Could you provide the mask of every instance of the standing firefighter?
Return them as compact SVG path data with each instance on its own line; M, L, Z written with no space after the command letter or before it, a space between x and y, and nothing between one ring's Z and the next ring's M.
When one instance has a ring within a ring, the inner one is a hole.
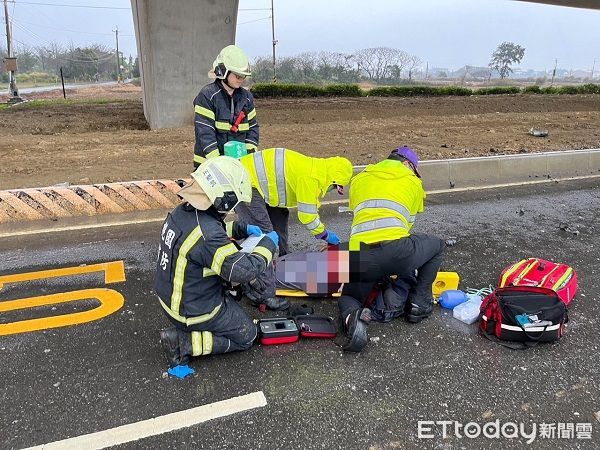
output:
M160 332L161 342L171 366L187 363L194 356L223 353L247 349L252 345L257 333L256 327L248 315L228 293L228 283L251 283L270 264L277 247L278 239L276 233L272 232L263 237L251 253L241 253L230 237L241 239L260 232L257 227L239 222L223 223L223 217L240 203L251 199L251 185L247 172L238 160L225 156L220 156L206 162L192 174L192 181L178 193L185 201L169 214L162 229L158 258L155 288L160 303L167 317L175 326Z
M236 211L240 219L258 225L264 232L276 231L279 237L279 255L288 254L288 229L289 207L297 207L298 220L316 237L336 246L340 241L335 232L326 228L319 215L320 199L332 189L337 189L339 193L343 193L343 186L348 184L353 172L351 162L343 157L320 158L308 157L292 150L281 148L270 148L239 159L249 172L252 184L252 199L249 205L242 205ZM246 294L253 303L263 303L271 309L282 309L287 307L287 300L275 298L275 274L272 266L259 277L261 289L248 288Z
M432 313L432 286L442 261L444 242L436 236L424 234L411 234L411 229L417 214L423 212L425 195L418 169L418 157L409 147L400 147L392 152L386 160L370 166L352 179L349 194L349 204L354 213L350 241L350 256L351 282L345 285L339 303L341 316L346 326L348 340L344 348L350 351L360 351L367 343L367 324L371 319L371 312L367 301L374 288L382 283L388 283L391 275L398 275L383 295L386 305L391 304L393 316L384 321L403 314L406 306L406 319L413 324L419 322Z
M221 50L213 64L213 68L209 73L209 78L216 78L214 82L204 86L194 100L195 114L195 133L194 168L198 166L207 159L224 154L224 145L229 141L237 141L245 143L246 150L250 153L257 150L259 139L259 126L257 122L253 96L250 91L241 87L247 77L251 75L248 59L244 52L238 47L234 45L229 45Z

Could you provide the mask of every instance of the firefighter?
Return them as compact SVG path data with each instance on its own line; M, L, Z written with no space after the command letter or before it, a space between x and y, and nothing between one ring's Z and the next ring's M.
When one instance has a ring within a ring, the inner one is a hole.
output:
M366 302L375 287L389 283L389 276L397 276L392 285L393 289L383 294L403 297L392 300L403 308L400 314L406 312L406 318L411 323L418 323L432 313L432 286L440 266L445 245L443 240L435 236L410 232L417 214L424 211L425 194L418 168L419 161L416 152L405 146L393 150L387 159L368 167L352 179L349 194L349 205L354 214L349 242L351 282L344 286L339 302L341 317L346 327L347 341L343 348L350 351L361 351L367 343L367 325L371 318L371 312Z
M281 148L270 148L251 155L243 156L240 160L249 172L252 183L252 199L249 205L241 205L236 211L240 219L257 225L265 232L276 231L279 237L279 255L283 256L288 253L288 229L289 207L296 207L299 220L316 238L321 239L332 245L338 245L340 241L336 233L330 229L326 229L319 216L320 199L330 190L337 189L338 193L343 194L343 186L348 184L353 172L351 162L343 157L320 158L308 157L292 150ZM261 290L249 285L245 292L246 296L255 304L262 302L268 306L274 301L275 289L275 272L272 266L259 277Z
M260 234L258 227L240 222L223 223L224 216L242 202L248 202L251 198L251 183L247 172L238 160L225 156L219 156L204 163L192 175L192 181L178 192L184 201L169 214L162 228L157 265L155 288L160 304L168 318L174 326L161 331L160 337L162 345L171 366L188 363L193 356L231 352L250 348L257 334L254 323L238 303L231 298L229 293L230 283L253 283L257 276L269 266L278 244L277 234L273 231L262 238L251 253L242 253L230 238L240 239L252 234Z
M244 143L248 153L256 152L259 140L259 125L257 120L253 97L250 91L241 87L247 77L252 76L247 56L240 48L234 45L229 45L221 50L214 62L213 67L207 76L216 80L203 87L194 100L195 116L195 131L194 168L209 158L224 154L224 144L230 141L239 141Z

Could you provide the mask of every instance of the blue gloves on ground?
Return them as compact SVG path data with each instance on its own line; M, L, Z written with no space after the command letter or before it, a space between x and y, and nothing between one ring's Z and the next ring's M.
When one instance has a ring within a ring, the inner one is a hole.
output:
M340 241L340 240L336 233L331 230L325 230L324 232L320 234L315 236L316 238L324 240L329 244L332 245L339 245Z
M254 225L248 224L246 229L248 236L253 236L251 235L259 236L262 234L263 234L261 229L258 226Z
M267 232L266 237L270 238L275 245L276 246L278 246L279 241L279 237L277 233L278 232L272 231L268 233Z

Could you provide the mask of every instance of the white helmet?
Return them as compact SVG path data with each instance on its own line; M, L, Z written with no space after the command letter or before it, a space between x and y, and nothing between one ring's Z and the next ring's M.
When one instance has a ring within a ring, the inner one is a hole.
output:
M178 192L178 195L197 209L206 211L212 204L219 212L226 213L235 208L239 202L250 202L252 195L252 189L249 174L239 160L226 156L219 156L208 160L203 163L191 174L192 181Z

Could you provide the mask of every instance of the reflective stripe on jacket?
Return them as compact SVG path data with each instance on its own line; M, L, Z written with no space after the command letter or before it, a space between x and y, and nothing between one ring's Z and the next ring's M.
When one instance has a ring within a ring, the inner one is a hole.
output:
M163 226L160 240L155 283L155 290L165 311L176 320L189 325L209 321L217 315L223 302L225 290L223 281L241 283L249 282L263 272L271 261L276 248L269 238L263 238L251 253L241 253L235 243L230 240L226 232L225 226L214 207L207 211L199 211L187 204L182 204L169 214ZM239 222L230 227L234 238L247 238L246 224Z
M326 193L329 186L335 182L343 185L347 183L352 173L352 167L348 160L339 157L325 158L316 158L308 157L292 150L281 148L270 148L239 159L249 172L253 185L260 193L267 204L273 207L292 207L297 206L299 219L313 235L321 234L325 229L325 225L321 221L319 215L320 200Z
M354 214L351 231L350 244L350 250L359 249L361 242L368 244L403 238L409 236L416 214L423 211L425 195L420 178L414 175L413 171L405 166L399 161L385 160L377 164L370 165L362 172L352 179L349 192L349 205Z
M237 88L230 97L221 84L219 79L214 82L204 86L200 92L194 100L195 119L194 120L195 130L194 167L198 167L205 159L224 154L224 143L232 140L244 142L249 153L256 151L259 139L259 126L256 116L253 96L249 90L242 88ZM237 133L232 132L231 127L242 110L245 116L239 125Z

